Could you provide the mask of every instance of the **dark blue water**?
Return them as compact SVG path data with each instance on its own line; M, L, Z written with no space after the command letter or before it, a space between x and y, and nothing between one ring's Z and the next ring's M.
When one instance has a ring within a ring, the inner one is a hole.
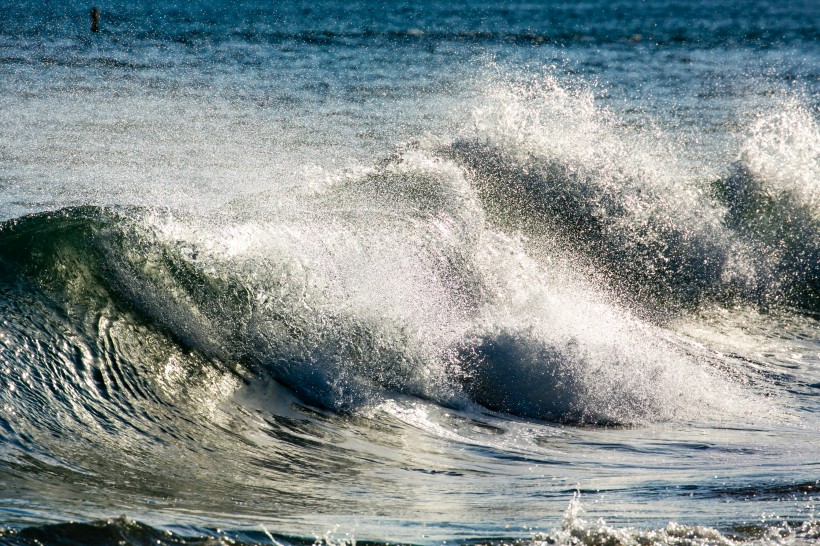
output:
M0 8L0 544L510 543L569 544L814 544L820 537L816 513L820 443L820 8L813 2L604 2L468 3L100 2L99 32L91 33L90 4L15 2Z

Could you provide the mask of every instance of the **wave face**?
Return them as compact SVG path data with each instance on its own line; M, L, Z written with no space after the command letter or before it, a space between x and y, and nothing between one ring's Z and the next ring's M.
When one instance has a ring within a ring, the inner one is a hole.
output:
M341 412L379 403L390 393L412 395L458 409L472 403L515 415L568 422L631 424L676 418L694 419L748 411L750 391L712 372L709 359L675 343L657 329L604 302L604 296L560 270L546 272L527 256L521 243L486 228L477 201L459 170L434 158L410 154L316 198L313 210L301 209L292 221L261 222L222 217L212 222L161 217L139 210L70 209L11 221L2 228L3 261L10 290L48 310L42 318L19 316L20 322L45 321L55 312L71 330L76 320L98 324L78 333L89 348L117 360L152 360L137 348L101 329L99 324L122 321L153 331L159 345L176 346L233 369L240 378L249 374L274 380L294 390L304 401ZM695 408L675 399L683 384L706 384ZM58 355L66 363L77 360L76 349ZM122 349L137 350L138 354L120 354Z

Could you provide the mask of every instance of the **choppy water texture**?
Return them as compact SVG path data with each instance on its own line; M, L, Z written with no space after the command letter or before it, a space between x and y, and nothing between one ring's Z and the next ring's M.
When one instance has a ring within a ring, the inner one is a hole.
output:
M529 544L816 544L820 539L815 507L820 486L820 10L815 2L751 2L339 3L207 2L183 5L101 2L100 32L90 33L89 4L16 2L0 5L0 543L5 544Z

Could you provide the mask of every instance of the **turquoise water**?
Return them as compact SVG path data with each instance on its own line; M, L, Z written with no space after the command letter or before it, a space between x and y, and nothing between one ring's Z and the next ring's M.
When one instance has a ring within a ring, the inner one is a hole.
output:
M4 4L0 32L0 544L312 543L812 544L820 537L816 514L820 436L820 132L817 122L820 12L813 3L428 3L194 4L101 2L100 31L90 33L90 4Z

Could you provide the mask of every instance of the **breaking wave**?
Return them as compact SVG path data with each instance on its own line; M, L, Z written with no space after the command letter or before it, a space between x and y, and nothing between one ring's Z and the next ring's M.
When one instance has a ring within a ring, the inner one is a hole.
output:
M619 120L595 105L591 91L566 89L551 77L514 85L507 83L490 86L475 113L475 130L443 148L445 154L463 166L495 225L527 234L537 244L545 239L565 253L575 253L601 273L604 281L635 300L655 306L695 306L708 302L749 302L766 305L786 305L814 312L818 310L818 241L820 237L818 174L820 133L812 113L793 101L777 112L756 122L749 130L740 158L717 181L692 178L656 134L629 132L619 126Z
M398 392L455 408L481 407L503 413L558 422L627 425L666 420L710 420L767 414L764 383L746 369L727 370L721 359L659 326L676 310L717 303L790 307L818 312L818 129L811 113L795 103L752 126L740 160L719 180L694 180L645 135L625 133L611 114L595 106L589 91L563 88L554 79L544 78L524 84L495 83L477 101L473 126L451 139L423 138L360 170L314 175L300 195L258 195L200 215L133 208L72 208L10 220L0 226L0 260L5 311L22 323L56 320L82 332L88 346L128 361L139 349L135 333L111 340L99 324L126 315L136 331L150 331L198 367L207 361L247 382L256 376L281 382L308 403L343 412L380 403ZM19 301L36 302L44 316L22 312Z
M549 266L529 256L521 240L490 229L464 175L444 159L409 154L350 183L336 186L301 209L278 210L269 221L257 221L224 214L209 218L183 218L142 210L68 209L7 222L0 237L5 289L47 301L69 325L124 316L202 358L232 369L237 376L275 379L310 403L342 412L377 403L397 392L460 408L475 404L513 415L576 423L625 424L674 419L720 419L739 412L752 414L766 406L746 384L751 377L733 377L715 368L716 359L608 301L607 294L559 265ZM116 338L107 351L134 343ZM692 383L704 386L698 392L680 396ZM94 328L86 336L104 335Z

